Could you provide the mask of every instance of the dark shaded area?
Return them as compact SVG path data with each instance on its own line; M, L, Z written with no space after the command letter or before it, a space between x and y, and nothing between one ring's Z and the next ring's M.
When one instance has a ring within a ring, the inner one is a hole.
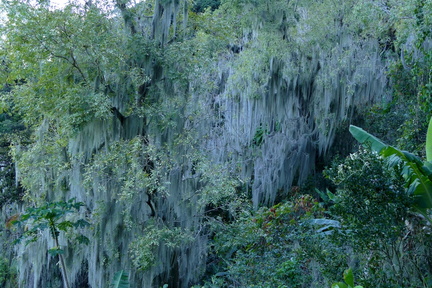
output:
M5 113L1 113L0 116L0 184L0 208L4 206L5 204L14 202L20 200L24 192L22 187L16 183L15 172L15 166L12 158L10 154L10 147L12 139L19 137L19 134L24 134L26 129L19 118L19 117Z
M198 0L197 2L196 0L192 8L192 11L196 13L200 13L204 12L207 8L209 8L213 11L217 9L220 5L220 0Z

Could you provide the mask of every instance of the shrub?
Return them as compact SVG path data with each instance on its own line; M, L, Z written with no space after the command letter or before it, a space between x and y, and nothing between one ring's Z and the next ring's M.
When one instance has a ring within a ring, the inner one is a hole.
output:
M350 155L343 162L335 163L325 171L326 176L336 184L337 188L334 194L330 193L333 204L330 208L331 214L341 222L341 229L333 235L333 242L339 246L344 245L352 250L349 260L359 277L359 282L366 287L424 287L429 272L427 268L428 259L424 256L430 254L428 241L423 238L431 233L424 220L410 211L414 200L406 190L405 181L401 175L402 165L389 166L387 161L376 153L364 148Z

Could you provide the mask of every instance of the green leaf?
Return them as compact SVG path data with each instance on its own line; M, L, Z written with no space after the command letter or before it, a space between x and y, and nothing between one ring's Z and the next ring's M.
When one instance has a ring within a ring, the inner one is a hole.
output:
M71 199L67 202L71 205L69 206L77 210L81 209L79 208L86 205L82 202L73 202L77 199L73 198Z
M323 192L316 188L315 189L315 190L323 200L324 202L328 202L330 200L327 194Z
M388 146L385 144L380 140L376 137L370 134L361 128L358 127L353 125L350 125L349 131L357 141L361 143L361 144L370 145L371 149L379 153L385 148Z
M343 276L343 277L345 281L349 286L354 287L354 278L353 273L351 268L350 268L346 270L345 269Z
M426 175L430 178L431 178L432 174L432 162L427 161L423 163L424 166L422 168Z
M340 282L332 284L331 288L348 288L348 287L345 283Z
M334 202L338 202L336 201L338 200L336 195L329 190L327 189L326 191L327 195L330 200L330 201Z
M316 218L308 221L310 224L315 225L327 225L335 227L340 227L340 222L336 220L327 219L323 218Z
M113 288L129 288L129 279L128 274L126 274L124 270L120 270L122 271L117 272L114 277L111 286Z
M25 221L29 219L31 215L31 214L28 213L26 214L21 215L20 220L18 223L24 222Z
M403 163L403 176L406 181L407 187L407 192L414 196L415 198L414 208L424 215L427 215L426 210L432 208L432 185L431 178L432 165L428 162L422 162L420 158L409 152L403 151L391 146L386 145L382 141L358 127L351 125L350 130L351 134L362 144L369 144L373 150L379 153L383 156L389 159L389 165L394 166L400 164L399 158Z
M423 163L420 158L408 152L400 150L391 146L389 146L382 151L382 156L388 157L397 156L404 162L405 166L403 170L403 176L407 182L408 192L415 196L415 202L414 207L422 213L426 213L426 209L432 208L432 183L430 177L430 163L427 162ZM396 163L396 160L391 162Z
M58 247L56 247L49 249L48 252L50 255L55 256L59 255L60 254L64 254L64 250Z
M429 122L426 139L426 157L427 161L432 161L432 116Z
M37 241L37 237L32 237L28 239L27 239L25 243L26 246L29 245L29 244Z
M62 231L67 231L69 227L70 228L74 226L72 222L68 221L65 221L61 222L57 224L57 228Z
M74 224L73 222L73 225L75 228L84 227L90 226L90 223L88 221L81 219L77 220Z
M322 227L316 230L317 233L330 234L334 231L335 228L339 228L341 227L340 222L336 220L326 219L310 219L312 220L308 221L311 225L322 225Z
M83 244L88 245L90 242L89 238L83 235L80 235L76 237L76 240L81 244Z
M339 221L327 219L312 219L311 222L311 224L321 225L325 225L324 226L316 230L316 233L329 234L333 233L333 232L336 228L340 228L341 226Z

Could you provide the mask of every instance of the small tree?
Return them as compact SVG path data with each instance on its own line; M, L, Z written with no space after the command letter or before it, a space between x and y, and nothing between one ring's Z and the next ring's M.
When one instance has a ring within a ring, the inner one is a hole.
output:
M37 241L38 237L38 232L42 230L48 229L55 243L55 247L48 250L48 253L52 255L53 257L58 256L60 262L63 280L66 288L70 288L70 286L66 271L65 261L63 256L64 250L60 248L59 239L60 231L66 232L70 229L84 227L91 225L86 220L82 219L74 221L67 220L64 218L66 214L73 213L77 213L84 204L84 203L75 201L75 199L71 199L68 201L54 202L38 207L27 208L26 213L20 216L18 220L13 223L19 225L23 223L27 224L29 228L23 234L16 242L20 242L22 239L26 239L26 244ZM75 239L80 243L89 244L89 239L80 233Z

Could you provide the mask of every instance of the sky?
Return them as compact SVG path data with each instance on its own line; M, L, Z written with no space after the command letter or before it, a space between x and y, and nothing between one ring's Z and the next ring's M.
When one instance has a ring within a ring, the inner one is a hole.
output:
M62 8L68 4L69 0L50 0L51 5L56 7L58 8ZM82 3L84 3L88 0L73 0L73 2ZM145 1L143 0L134 0L136 1L131 1L131 3L135 3ZM98 0L93 0L93 3L96 4L98 3Z
M51 3L56 6L62 6L66 5L67 1L68 0L51 0Z
M56 7L61 8L65 6L66 6L69 1L67 0L50 0L51 4L52 5ZM82 0L78 2L83 2Z

